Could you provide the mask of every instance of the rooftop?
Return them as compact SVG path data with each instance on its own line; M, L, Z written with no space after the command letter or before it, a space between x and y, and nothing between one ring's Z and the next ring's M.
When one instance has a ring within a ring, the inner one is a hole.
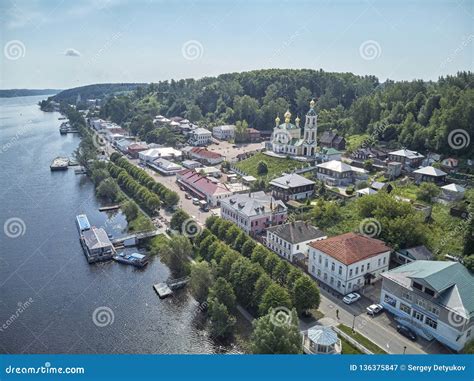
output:
M394 281L411 290L411 281L413 280L424 284L435 291L439 294L434 299L439 303L449 308L454 310L459 314L468 317L474 313L474 275L467 270L461 263L457 262L436 261L418 260L394 269L382 274L383 277Z
M83 235L84 241L88 248L92 250L93 249L98 249L102 248L111 247L112 245L109 239L105 230L102 228L93 227L89 230L87 230L82 233Z
M353 167L347 164L337 160L333 160L320 164L318 164L317 167L327 169L336 172L340 172L340 173L344 172L348 172L353 170Z
M218 153L211 151L210 151L205 148L199 147L195 147L189 150L189 151L193 154L203 158L210 159L215 159L220 158L223 156Z
M287 210L287 209L283 202L275 199L271 195L266 195L263 191L246 194L237 194L221 201L221 205L224 205L231 209L233 209L249 217L272 212L282 212Z
M339 340L337 334L331 327L323 326L315 326L307 330L308 338L313 342L321 345L328 346L336 344Z
M373 238L351 232L326 239L327 240L318 241L310 243L310 246L334 258L345 265L349 265L371 257L392 250L383 241Z
M424 156L417 152L406 149L400 149L402 150L393 151L388 154L393 155L405 157L409 159L424 158Z
M446 185L440 188L442 189L454 192L464 193L465 192L465 188L463 188L463 187L453 183Z
M178 173L178 179L184 183L192 187L204 195L224 194L232 194L231 190L224 184L218 182L214 182L207 178L201 175L193 170L188 169L182 171Z
M303 186L309 185L313 185L316 183L298 174L293 173L291 174L286 174L280 177L273 179L270 184L278 187L286 189Z
M308 223L304 221L296 221L268 228L267 231L271 232L275 234L284 240L293 244L314 240L326 237L326 234L317 228Z
M418 246L407 249L401 249L397 251L402 254L410 257L416 260L429 260L433 259L433 254L423 245L419 246Z
M438 177L447 175L448 174L441 170L431 166L427 166L413 171L414 172L412 173L425 175Z

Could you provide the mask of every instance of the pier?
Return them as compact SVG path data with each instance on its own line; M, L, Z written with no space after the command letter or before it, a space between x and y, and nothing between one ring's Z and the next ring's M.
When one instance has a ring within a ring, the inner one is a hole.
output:
M161 299L165 298L173 294L173 291L179 289L183 287L188 283L190 278L188 277L181 277L183 278L171 279L169 280L164 283L160 283L153 285L153 287Z
M163 233L159 230L155 230L153 231L145 232L133 234L118 238L111 240L112 244L116 247L129 246L136 246L139 242L140 240L153 237Z
M63 170L67 170L69 165L69 158L65 157L56 157L52 162L50 166L50 170L53 171Z

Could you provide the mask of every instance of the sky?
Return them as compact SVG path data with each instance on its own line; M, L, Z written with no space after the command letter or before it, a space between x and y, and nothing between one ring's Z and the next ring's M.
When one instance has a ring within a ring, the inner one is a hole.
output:
M2 49L0 72L0 88L68 88L97 83L122 82L153 82L172 79L193 78L266 68L308 68L334 72L351 72L361 75L375 75L381 80L435 80L440 76L472 69L474 56L474 0L445 1L437 0L412 1L366 0L306 1L236 0L232 1L88 0L0 0L0 42Z

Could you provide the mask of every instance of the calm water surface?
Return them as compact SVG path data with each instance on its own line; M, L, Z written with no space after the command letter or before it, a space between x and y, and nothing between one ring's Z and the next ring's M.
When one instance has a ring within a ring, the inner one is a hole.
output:
M61 136L58 130L60 122L58 113L42 113L36 105L43 97L19 97L0 100L0 353L212 353L216 350L206 331L200 328L196 302L183 290L172 298L160 300L152 289L152 284L166 280L169 270L156 258L143 270L113 262L89 265L82 252L75 224L75 215L85 212L93 225L101 226L116 237L125 232L126 222L120 213L108 214L97 211L100 204L94 195L93 185L85 176L75 175L72 169L62 172L50 172L49 165L54 156L70 156L79 143L79 137L73 135ZM100 307L108 307L114 315L103 316L108 325L99 327L93 323L93 312ZM10 223L12 238L5 234L4 225L11 218L19 219L19 231Z

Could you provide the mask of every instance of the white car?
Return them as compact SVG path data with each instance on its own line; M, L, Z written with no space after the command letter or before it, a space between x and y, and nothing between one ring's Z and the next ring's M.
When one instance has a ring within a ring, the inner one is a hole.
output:
M343 302L347 304L351 304L355 302L361 298L361 296L357 293L350 293L343 298Z
M367 314L375 316L375 315L379 313L383 310L383 306L380 304L373 304L366 308L367 312Z

